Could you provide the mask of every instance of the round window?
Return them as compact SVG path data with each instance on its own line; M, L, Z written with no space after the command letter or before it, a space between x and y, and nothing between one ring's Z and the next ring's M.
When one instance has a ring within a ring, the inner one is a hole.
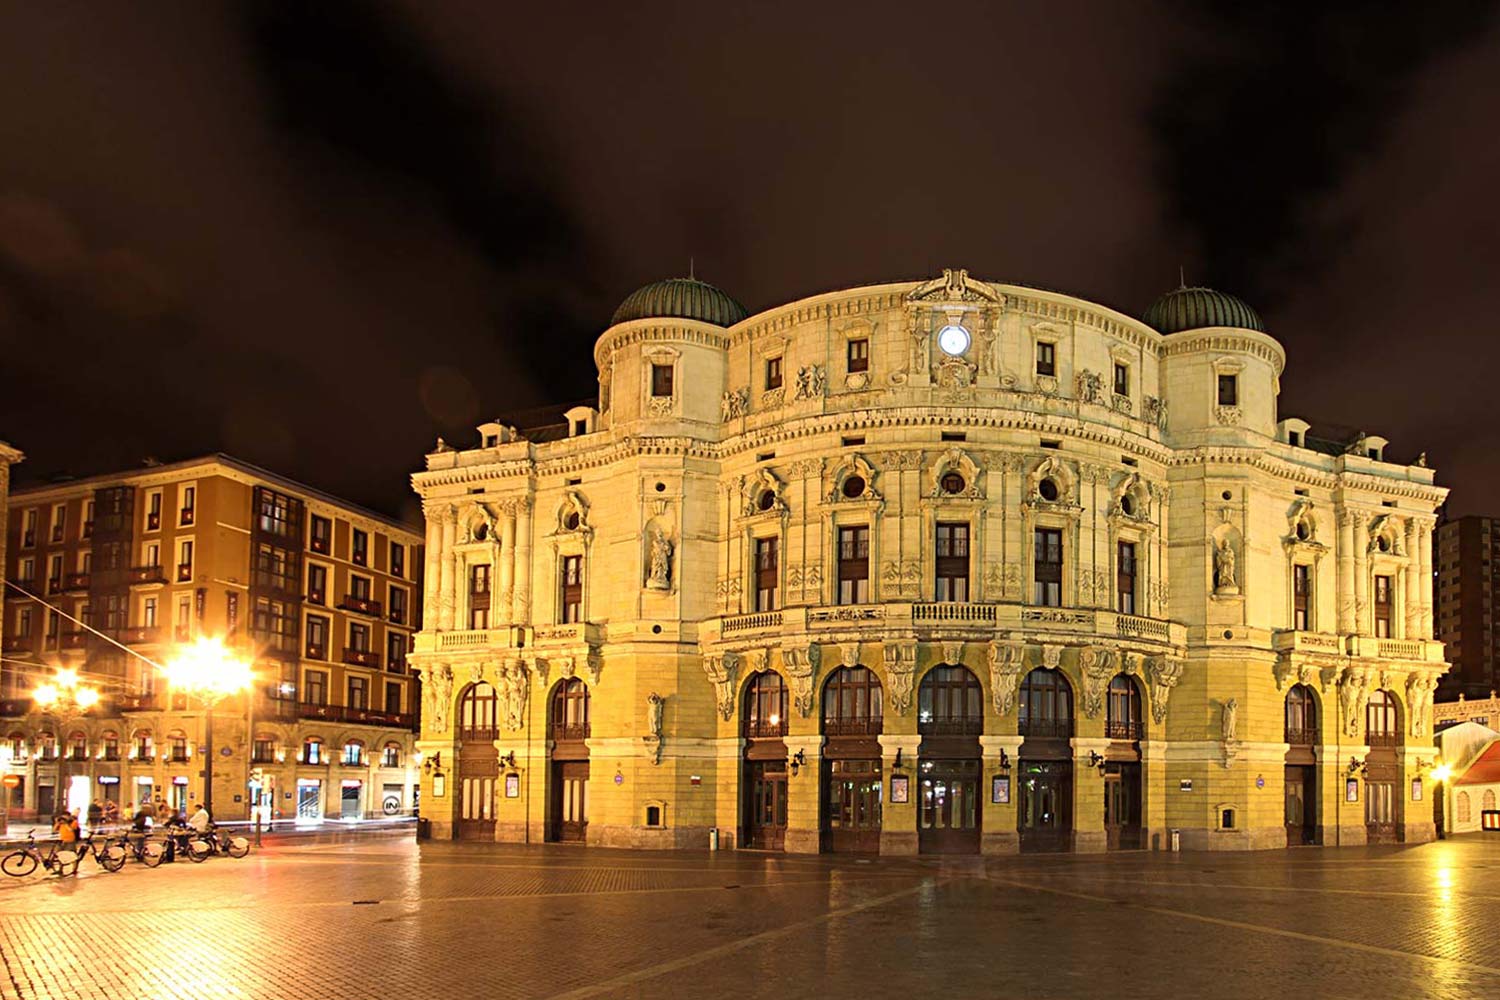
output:
M1120 501L1120 506L1123 513L1128 516L1134 516L1136 509L1136 505L1133 497L1128 494L1122 494Z
M938 345L942 351L950 356L957 356L963 354L968 348L970 344L970 335L966 328L959 325L952 324L942 327L937 336Z
M1058 500L1059 495L1059 490L1055 481L1049 477L1041 481L1038 486L1038 492L1042 499L1050 502Z
M565 527L569 530L576 530L580 524L580 515L576 512L570 512L566 517L564 521Z
M769 489L761 491L757 499L757 506L760 511L768 511L775 505L775 493Z
M855 475L851 475L843 481L842 490L843 495L847 498L856 498L860 496L864 493L866 484L862 477Z
M946 472L941 479L941 487L944 492L951 495L956 495L962 493L966 487L966 482L963 476L956 472Z

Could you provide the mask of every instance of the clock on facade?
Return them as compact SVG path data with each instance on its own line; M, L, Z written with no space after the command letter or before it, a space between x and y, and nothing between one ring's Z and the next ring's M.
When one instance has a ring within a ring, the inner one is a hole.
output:
M957 356L962 354L968 349L970 342L970 335L966 328L959 325L950 324L942 328L939 332L937 338L938 345L943 352L951 356Z

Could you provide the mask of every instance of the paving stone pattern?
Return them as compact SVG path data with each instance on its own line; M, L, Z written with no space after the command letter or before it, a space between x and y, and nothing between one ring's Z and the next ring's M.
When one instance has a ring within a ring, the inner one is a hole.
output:
M0 998L106 1000L169 997L321 1000L325 998L762 997L1263 997L1296 993L1324 998L1500 996L1500 939L1489 920L1500 900L1500 840L1462 839L1408 848L1308 849L1250 854L1129 854L993 858L877 860L742 853L665 853L393 841L277 846L245 858L84 875L66 880L38 876L0 886Z

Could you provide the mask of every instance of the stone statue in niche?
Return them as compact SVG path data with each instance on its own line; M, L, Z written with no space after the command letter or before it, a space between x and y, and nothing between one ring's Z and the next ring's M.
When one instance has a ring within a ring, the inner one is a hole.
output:
M647 721L648 735L656 739L661 739L663 731L663 713L665 698L658 693L652 692L647 699Z
M646 583L647 589L660 590L669 590L671 586L671 560L673 552L673 546L665 531L658 526L651 530L650 543L650 556L648 577Z
M428 690L429 710L434 732L445 732L448 727L448 714L452 696L452 673L449 665L441 664L432 668Z
M1228 537L1220 540L1214 550L1213 558L1214 570L1214 589L1216 594L1233 595L1239 593L1236 572L1236 555Z
M527 677L524 665L517 661L503 666L500 679L501 691L506 713L505 726L509 731L518 731L523 727L528 694Z
M1238 707L1237 698L1232 697L1223 703L1221 713L1221 728L1223 741L1230 744L1236 740L1237 722L1237 711Z

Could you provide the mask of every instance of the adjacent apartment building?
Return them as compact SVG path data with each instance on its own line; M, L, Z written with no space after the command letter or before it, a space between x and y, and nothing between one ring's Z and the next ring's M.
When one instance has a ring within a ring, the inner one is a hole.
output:
M255 665L253 690L218 703L213 720L213 809L220 819L348 819L409 813L415 805L414 731L419 694L406 662L412 634L420 626L422 535L401 524L224 454L191 460L16 491L9 498L4 571L26 594L7 587L0 681L0 734L11 751L8 769L11 815L48 817L61 806L77 808L95 799L129 803L162 798L184 809L202 799L207 778L203 705L170 688L161 669L179 644L216 636ZM31 695L69 669L103 696L98 705L83 711L66 695L49 710Z
M1497 636L1494 629L1493 609L1496 587L1500 582L1500 518L1468 516L1440 523L1436 532L1434 604L1438 637L1443 641L1452 668L1440 685L1439 699L1450 702L1462 695L1468 700L1487 698L1496 688Z

